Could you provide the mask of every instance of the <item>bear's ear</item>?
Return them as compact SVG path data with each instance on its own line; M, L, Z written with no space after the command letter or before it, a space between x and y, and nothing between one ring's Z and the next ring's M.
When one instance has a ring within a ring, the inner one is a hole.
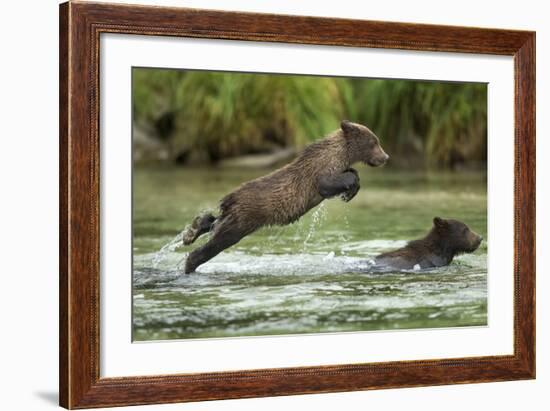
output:
M439 217L434 217L433 222L434 226L439 227L444 227L446 225L446 221L443 219Z
M345 133L352 132L356 127L351 121L347 120L342 120L341 123L341 128L344 132Z

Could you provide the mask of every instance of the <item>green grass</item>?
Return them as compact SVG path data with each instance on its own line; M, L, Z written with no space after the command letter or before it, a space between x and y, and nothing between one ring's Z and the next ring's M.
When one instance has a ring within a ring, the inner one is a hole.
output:
M168 149L170 162L185 153L203 157L212 162L236 155L269 151L275 148L292 146L300 148L339 127L340 121L345 118L366 124L381 138L384 147L396 160L417 166L453 167L457 164L482 163L486 162L487 84L326 77L133 68L133 103L135 123Z

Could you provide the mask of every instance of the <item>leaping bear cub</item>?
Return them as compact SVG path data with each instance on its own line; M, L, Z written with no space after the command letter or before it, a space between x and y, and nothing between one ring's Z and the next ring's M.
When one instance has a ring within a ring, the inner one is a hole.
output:
M380 145L379 139L373 132L363 125L344 120L340 128L323 139L308 146L295 160L283 167L267 175L245 183L222 199L219 206L220 214L216 217L210 213L196 216L183 238L184 245L192 244L201 234L211 231L212 235L208 242L190 253L185 263L185 273L194 272L198 266L208 261L225 249L233 245L262 226L285 225L295 222L308 211L326 199L340 195L344 201L350 201L359 190L359 180L357 171L350 167L355 163L362 162L374 167L382 166L389 158Z

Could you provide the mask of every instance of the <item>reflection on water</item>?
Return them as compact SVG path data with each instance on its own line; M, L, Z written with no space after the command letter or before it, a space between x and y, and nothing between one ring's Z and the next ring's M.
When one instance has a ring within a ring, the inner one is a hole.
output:
M206 241L206 236L190 247L181 247L181 231L201 209L214 209L218 200L241 182L256 176L256 172L148 168L134 170L134 269L133 324L135 340L142 340L306 333L485 325L487 321L487 286L486 241L475 253L458 257L448 267L412 272L373 272L369 260L378 253L403 246L407 240L425 235L435 215L462 219L486 238L486 180L484 174L428 175L403 174L370 169L361 173L362 189L350 204L336 200L326 201L292 226L262 229L200 267L197 273L186 275L181 272L187 252Z

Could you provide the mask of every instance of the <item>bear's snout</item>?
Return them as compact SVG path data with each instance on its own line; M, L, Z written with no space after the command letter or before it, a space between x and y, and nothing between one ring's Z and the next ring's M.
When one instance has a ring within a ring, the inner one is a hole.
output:
M377 167L382 166L389 160L390 156L386 153L381 149L380 148L379 153L378 153L369 160L368 159L367 164L373 167Z
M473 239L471 240L472 244L470 250L467 251L472 252L476 250L480 245L483 239L484 238L480 235L476 233L472 233L473 235Z
M385 165L385 164L389 159L389 155L383 151L382 151L381 155L378 160L378 164L376 165L380 166Z

